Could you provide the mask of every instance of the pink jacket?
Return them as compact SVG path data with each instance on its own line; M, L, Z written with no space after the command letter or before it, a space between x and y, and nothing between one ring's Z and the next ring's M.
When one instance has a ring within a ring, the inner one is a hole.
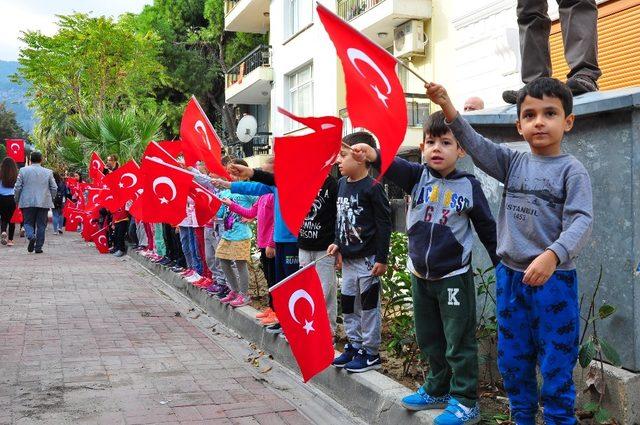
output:
M274 195L270 193L259 197L258 201L254 203L252 207L246 208L241 206L236 203L232 203L229 207L230 211L234 212L245 218L257 218L257 244L258 248L275 247L275 243L273 238L274 230Z

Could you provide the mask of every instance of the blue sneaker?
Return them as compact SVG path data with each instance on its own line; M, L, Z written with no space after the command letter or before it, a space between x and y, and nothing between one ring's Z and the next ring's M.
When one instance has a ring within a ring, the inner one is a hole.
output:
M434 425L467 425L479 423L481 419L479 407L477 404L472 408L468 408L459 403L455 398L451 398L448 405L443 413L436 417L434 421Z
M414 411L436 409L442 409L446 408L451 398L449 394L439 397L433 397L426 393L423 387L420 387L417 392L408 396L404 397L401 401L402 406L409 410Z
M343 368L347 364L353 360L356 355L358 350L350 344L346 344L344 348L344 352L333 360L332 365L338 368Z
M349 372L358 373L381 368L381 359L379 355L374 355L368 354L365 350L361 348L353 359L343 367Z

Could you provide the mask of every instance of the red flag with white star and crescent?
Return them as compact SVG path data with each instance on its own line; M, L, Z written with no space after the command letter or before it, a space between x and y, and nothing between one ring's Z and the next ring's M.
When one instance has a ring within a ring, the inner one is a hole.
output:
M101 254L105 254L109 252L109 249L107 235L107 229L108 228L104 227L99 230L91 235L91 237L94 243L96 248Z
M198 160L204 161L209 171L227 179L232 180L221 161L221 156L222 144L218 136L206 115L199 104L195 96L192 96L185 109L181 122L180 131L181 147L187 165L194 166Z
M316 197L332 167L339 155L341 149L342 129L343 124L341 119L333 116L301 118L296 116L281 108L277 108L279 112L313 130L312 133L299 136L275 137L274 150L275 156L274 173L278 190L282 215L287 227L296 236L309 212ZM304 152L304 159L300 160L301 152Z
M22 139L6 139L5 142L6 154L13 159L18 163L25 163L25 141Z
M89 176L94 184L95 185L100 185L104 176L103 172L105 165L98 153L92 152L89 165Z
M347 110L353 127L363 127L375 135L380 145L381 167L379 179L391 164L404 139L407 128L407 109L403 88L396 73L397 61L390 53L370 40L328 9L318 3L316 8L318 15L334 46L342 65L345 77Z
M305 382L328 367L334 359L334 352L331 329L321 283L314 264L302 269L270 288L274 310L285 334Z
M139 211L143 217L135 216L139 220L152 223L167 223L176 226L185 218L187 198L192 185L193 175L189 172L180 168L172 166L154 158L144 158L140 169L143 176L143 193L135 202L138 206L132 211Z
M200 184L194 181L189 196L194 200L195 206L195 213L197 222L201 225L209 222L216 215L222 204L219 198Z
M134 199L136 191L142 186L142 178L140 174L140 168L134 160L130 160L121 167L105 176L102 183L111 190L112 199L105 198L103 204L107 209L113 212L120 208L122 208L127 201Z

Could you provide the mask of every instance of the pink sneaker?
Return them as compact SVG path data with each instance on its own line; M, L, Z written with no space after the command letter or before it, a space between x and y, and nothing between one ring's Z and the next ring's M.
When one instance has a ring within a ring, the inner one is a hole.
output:
M235 299L228 304L235 308L237 307L241 307L249 304L251 300L249 296L240 293Z
M195 271L191 269L188 269L183 272L180 274L184 277L188 277L194 274L195 272Z
M220 302L225 304L229 303L237 298L238 294L238 293L234 291L230 291L227 296L221 299Z

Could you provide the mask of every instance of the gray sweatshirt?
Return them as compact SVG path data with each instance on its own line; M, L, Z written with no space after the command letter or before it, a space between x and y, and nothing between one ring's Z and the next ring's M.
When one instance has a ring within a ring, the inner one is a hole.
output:
M496 252L506 266L523 272L535 258L547 249L552 250L560 260L557 270L575 270L574 259L585 245L592 231L592 192L589 176L584 166L574 157L568 154L550 157L518 152L484 138L471 127L459 114L454 121L448 124L452 132L480 169L505 185L497 223L498 244Z

